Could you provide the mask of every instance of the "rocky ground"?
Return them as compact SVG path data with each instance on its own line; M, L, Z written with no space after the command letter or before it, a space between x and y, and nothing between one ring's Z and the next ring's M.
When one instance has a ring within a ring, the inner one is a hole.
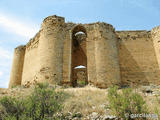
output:
M107 98L108 89L100 89L92 86L88 86L81 88L63 88L58 86L57 89L58 90L62 90L67 93L69 94L69 96L66 100L64 104L64 106L63 113L58 115L60 115L65 114L66 118L64 119L69 120L113 120L118 119L116 116L112 115L111 111L109 108L109 104ZM160 105L160 86L152 85L149 86L143 86L133 89L136 91L140 94L142 95L146 102L150 113L154 114L154 107ZM21 87L15 87L17 88L7 89L0 89L0 97L7 96L13 96L24 97L32 93L34 87L27 88ZM119 89L120 91L122 90L120 89Z

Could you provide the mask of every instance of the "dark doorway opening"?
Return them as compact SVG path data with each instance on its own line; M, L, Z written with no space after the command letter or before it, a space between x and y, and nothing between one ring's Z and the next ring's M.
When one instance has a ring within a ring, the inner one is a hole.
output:
M87 64L86 47L86 39L87 37L86 30L83 26L79 25L75 27L72 32L72 60L71 69L72 73L71 74L71 78L72 86L74 87L78 87L76 86L80 87L85 86L87 83L88 85L87 69Z

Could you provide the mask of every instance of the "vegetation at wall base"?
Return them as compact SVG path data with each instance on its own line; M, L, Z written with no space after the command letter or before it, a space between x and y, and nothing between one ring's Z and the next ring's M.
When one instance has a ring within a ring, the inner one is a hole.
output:
M62 114L61 116L57 113L61 112L63 107L62 104L64 101L66 97L64 96L66 96L64 92L58 92L53 88L48 87L48 84L41 83L36 85L34 91L30 96L29 96L24 99L19 99L15 97L3 97L0 101L1 107L2 105L3 110L0 114L0 120L57 120L62 119L60 118L64 116Z
M123 118L125 120L146 120L146 118L131 118L131 116L129 115L136 114L146 113L147 114L148 112L145 101L144 101L142 96L135 92L130 88L128 88L122 89L122 92L120 92L118 91L118 87L116 86L114 86L110 88L108 92L108 99L110 104L109 104L111 111L112 109L113 114L119 117L119 118Z
M81 120L86 119L90 120L103 119L109 119L115 120L113 119L134 120L151 120L147 118L132 118L132 116L127 116L133 114L139 114L143 113L150 114L154 113L156 118L160 116L160 107L159 109L160 101L160 95L155 93L158 92L153 89L154 93L144 93L144 90L148 90L148 88L131 88L127 87L123 88L114 86L107 89L101 89L91 86L80 87L74 88L65 88L45 83L41 83L34 86L29 87L31 88L25 88L21 86L12 89L6 90L2 90L0 93L1 94L0 99L0 120L66 120L77 119ZM156 94L157 96L157 101L156 98ZM146 104L148 105L146 108ZM158 90L160 89L155 88Z

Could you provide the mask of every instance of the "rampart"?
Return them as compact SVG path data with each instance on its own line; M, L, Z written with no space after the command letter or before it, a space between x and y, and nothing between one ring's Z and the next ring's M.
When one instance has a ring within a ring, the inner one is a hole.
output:
M52 84L64 85L68 85L76 87L79 70L75 69L78 66L84 66L83 71L84 82L87 84L92 84L100 88L106 88L111 85L137 85L156 84L160 84L160 58L160 50L159 46L160 40L160 28L157 27L150 31L115 31L112 25L106 23L100 22L89 24L85 24L65 23L65 19L61 17L54 15L55 16L50 16L44 19L40 30L25 46L21 46L15 49L11 74L9 87L19 85L23 85L28 87L35 84L39 82L48 82Z

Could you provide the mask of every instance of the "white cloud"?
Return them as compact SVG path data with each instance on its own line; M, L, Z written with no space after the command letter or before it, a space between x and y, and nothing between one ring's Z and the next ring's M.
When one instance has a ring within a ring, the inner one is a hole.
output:
M0 78L3 74L4 73L0 71Z
M9 80L9 73L11 72L9 72L11 68L11 64L12 56L11 52L6 49L2 47L0 47L0 88L7 88Z
M22 36L24 41L25 41L33 37L38 32L39 28L40 27L36 26L38 25L31 22L26 22L25 20L21 19L21 20L14 16L2 13L1 11L0 14L0 31L5 31L10 32L16 35L17 36ZM10 72L12 61L13 54L12 51L9 50L2 46L6 43L3 44L3 41L0 40L1 44L0 49L0 88L6 88L8 87ZM11 37L10 39L12 39ZM9 45L8 47L10 47Z
M0 81L0 88L8 88L9 81L8 77L3 76L3 77ZM3 79L3 80L2 81L2 79Z
M11 59L12 55L13 54L9 53L11 52L5 49L0 47L0 56L1 60L4 59Z
M8 31L15 33L18 35L25 36L23 37L31 38L35 35L38 30L38 28L34 28L35 25L31 25L27 23L24 23L20 21L15 18L12 18L5 15L1 13L0 14L0 26L4 28Z

